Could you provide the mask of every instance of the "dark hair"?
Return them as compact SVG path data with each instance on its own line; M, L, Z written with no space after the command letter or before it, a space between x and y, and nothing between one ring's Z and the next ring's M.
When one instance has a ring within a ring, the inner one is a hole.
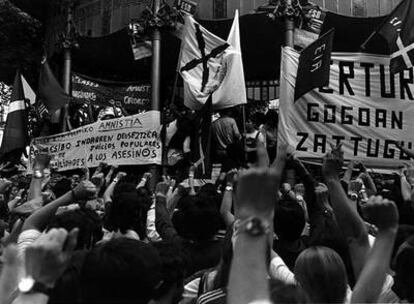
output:
M274 110L269 110L265 115L265 120L266 124L267 124L272 127L277 127L278 125L279 118L278 117L278 113Z
M273 303L287 303L285 304L293 303L291 304L298 303L307 303L309 302L307 298L306 294L300 286L292 284L288 284L284 282L279 280L271 279L269 283L270 283L270 293L271 299Z
M221 217L219 212L216 207L210 205L208 201L204 197L196 196L189 196L180 200L180 209L174 213L172 220L177 232L183 237L190 240L197 241L210 240L218 231L221 224Z
M114 200L116 200L118 196L124 193L129 192L136 192L136 185L132 184L134 183L124 182L120 182L115 186L113 196Z
M322 247L311 247L303 251L298 257L295 264L294 271L296 280L305 291L311 302L316 303L343 303L346 296L348 280L344 263L340 256L333 250L329 248L320 246Z
M108 213L106 220L105 227L110 230L115 231L119 230L121 233L125 233L129 230L133 230L137 232L140 236L140 238L145 238L145 230L146 216L147 214L142 202L142 198L137 193L135 189L131 192L118 193L114 198L112 203L109 208Z
M154 242L153 245L157 250L161 259L162 263L162 284L157 290L157 294L156 299L160 299L160 298L168 293L172 288L176 287L176 303L180 299L184 290L184 285L185 271L187 268L187 260L188 258L180 247L176 243L164 241L159 242Z
M71 181L65 177L57 182L56 183L52 188L53 193L54 193L56 198L58 198L65 194L66 193L71 190Z
M118 238L104 243L90 251L85 258L81 272L82 299L84 303L103 303L107 304L124 303L146 303L153 298L160 283L162 278L162 261L156 249L152 246L139 241L125 238Z
M70 231L74 228L79 228L79 233L78 238L77 245L76 249L89 249L93 247L97 242L101 240L103 236L101 219L99 217L94 211L86 208L83 209L73 210L62 213L54 216L48 226L48 229L55 228L64 228L68 231Z
M414 292L413 288L414 284L414 236L411 236L406 242L401 245L396 256L395 261L395 271L394 284L393 289L396 293L401 299L407 300L411 303L414 302Z
M303 231L305 224L305 216L304 211L300 205L296 201L290 200L281 200L278 206L275 211L274 222L274 230L278 237L285 240L289 241L293 241L299 239Z

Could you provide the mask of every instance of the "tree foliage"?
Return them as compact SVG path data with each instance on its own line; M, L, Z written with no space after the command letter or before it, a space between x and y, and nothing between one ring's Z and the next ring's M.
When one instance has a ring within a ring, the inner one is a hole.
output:
M43 43L42 39L43 33L42 25L38 21L14 6L9 0L0 0L0 80L8 84L12 82L17 68L21 71L29 78L35 78L37 67L43 51Z

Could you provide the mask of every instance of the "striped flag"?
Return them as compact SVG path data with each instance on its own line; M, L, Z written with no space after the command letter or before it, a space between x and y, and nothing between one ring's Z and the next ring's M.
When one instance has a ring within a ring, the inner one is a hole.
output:
M28 129L28 114L21 76L19 72L17 72L14 82L12 95L8 113L0 150L0 159L4 160L12 155L14 159L20 157L29 142Z

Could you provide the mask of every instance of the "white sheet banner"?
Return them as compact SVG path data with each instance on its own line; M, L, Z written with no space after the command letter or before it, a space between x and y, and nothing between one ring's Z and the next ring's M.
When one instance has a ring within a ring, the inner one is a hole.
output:
M299 157L320 158L330 150L330 143L334 144L342 143L346 159L362 160L367 166L379 168L388 168L397 167L407 159L406 155L402 153L393 145L393 141L403 141L406 148L414 149L414 83L413 70L407 70L400 74L390 75L389 70L389 58L367 54L345 53L333 53L332 58L329 87L313 90L294 102L294 92L299 56L297 52L290 48L284 48L282 55L280 107L279 142L287 142L296 148Z
M161 130L160 119L160 112L156 111L150 111L141 114L115 119L101 121L63 133L51 136L38 138L33 140L30 147L29 168L30 168L35 155L41 151L49 153L57 163L59 171L63 171L85 167L94 167L98 166L100 162L105 162L111 165L138 165L161 164L162 154L162 146L160 134Z

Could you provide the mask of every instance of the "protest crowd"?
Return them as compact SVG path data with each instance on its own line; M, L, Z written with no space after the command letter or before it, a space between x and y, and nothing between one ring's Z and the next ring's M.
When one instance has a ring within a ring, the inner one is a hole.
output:
M101 165L92 173L86 167L81 173L67 176L56 173L50 165L50 155L38 154L35 158L31 180L16 176L0 179L2 252L0 286L0 303L284 303L393 303L414 301L413 286L414 237L412 185L414 177L414 167L403 168L400 173L394 175L392 184L375 183L363 164L351 162L343 171L343 154L339 145L324 156L320 179L314 176L287 145L280 145L272 163L263 142L257 140L255 154L248 168L239 167L226 159L227 171L222 171L216 182L197 186L194 177L194 166L189 167L185 182L166 175L156 184L155 191L150 191L151 173L145 173L140 180L135 180L114 166Z
M195 3L185 0L187 9L179 27L170 17L176 12L166 4L152 16L147 9L145 17L168 21L153 32L152 52L138 34L138 23L130 25L129 41L132 45L136 61L153 56L153 83L115 85L116 81L101 81L66 70L68 88L62 90L45 58L40 65L38 96L28 91L29 85L20 72L16 73L0 150L0 304L208 304L347 303L414 303L414 168L413 123L414 0L402 0L361 46L366 53L335 52L335 29L321 30L321 24L309 22L320 31L303 47L284 46L280 53L280 97L275 107L247 101L238 14L236 10L227 41L213 34L192 17ZM174 86L172 100L160 102L156 49L161 52L156 40L172 29L181 46L175 84L181 76L184 97L179 101ZM273 27L278 16L276 8L260 26ZM388 55L379 55L371 47L382 43L389 48ZM292 11L285 24L295 27ZM299 10L299 1L288 1L294 10ZM315 16L327 15L313 8Z

